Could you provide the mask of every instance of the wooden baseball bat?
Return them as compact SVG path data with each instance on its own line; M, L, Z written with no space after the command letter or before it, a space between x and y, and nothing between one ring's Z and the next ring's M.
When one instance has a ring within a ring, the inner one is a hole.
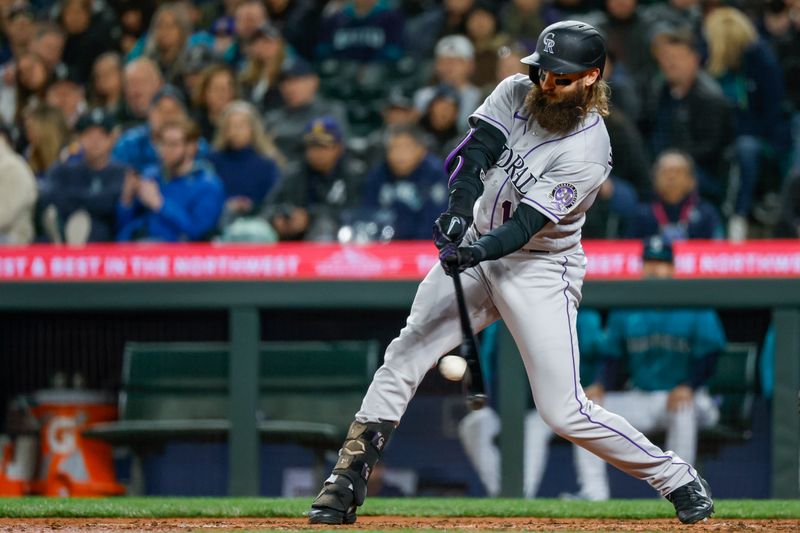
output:
M478 344L472 329L466 305L459 272L455 268L452 276L455 290L462 332L462 341L459 348L459 355L467 361L468 372L464 381L466 389L468 407L473 410L478 410L485 406L488 399L483 374L480 363Z

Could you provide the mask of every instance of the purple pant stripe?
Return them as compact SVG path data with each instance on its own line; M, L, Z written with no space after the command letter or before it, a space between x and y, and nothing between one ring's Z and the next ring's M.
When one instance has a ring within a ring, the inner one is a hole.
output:
M569 288L569 281L566 280L568 257L564 256L562 279L566 284L563 292L565 299L565 309L567 316L567 321L569 329L572 361L574 396L578 406L579 413L585 417L591 423L600 426L618 435L649 456L658 459L668 459L675 464L686 465L690 476L694 479L697 479L692 473L692 468L688 463L682 462L675 462L674 459L667 455L659 456L652 454L640 446L631 438L620 431L600 422L593 420L589 414L585 411L585 406L581 401L578 392L578 384L577 367L575 357L575 351L573 339L572 324L569 315L569 299L566 292Z

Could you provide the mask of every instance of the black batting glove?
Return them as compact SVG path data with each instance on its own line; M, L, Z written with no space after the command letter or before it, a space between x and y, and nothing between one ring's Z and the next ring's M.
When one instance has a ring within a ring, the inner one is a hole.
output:
M480 263L486 257L486 253L482 246L478 245L472 245L461 247L457 247L452 243L440 251L439 257L444 270L447 275L451 276L456 272L462 272L468 268L473 267Z
M440 215L433 224L433 237L434 243L440 251L450 244L459 245L463 239L472 221L472 217L465 217L447 212Z

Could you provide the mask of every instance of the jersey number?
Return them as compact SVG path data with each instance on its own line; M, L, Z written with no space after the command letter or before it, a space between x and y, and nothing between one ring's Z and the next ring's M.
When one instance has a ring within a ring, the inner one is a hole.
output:
M510 219L512 215L512 202L506 200L501 204L502 214L502 223L506 223Z

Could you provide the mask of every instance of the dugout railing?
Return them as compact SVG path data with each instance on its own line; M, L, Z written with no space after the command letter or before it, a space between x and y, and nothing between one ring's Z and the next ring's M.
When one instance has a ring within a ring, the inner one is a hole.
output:
M236 386L230 387L229 478L228 490L231 495L257 495L259 487L259 433L254 421L258 408L258 348L261 330L259 309L387 309L402 310L409 309L418 285L418 281L338 281L188 282L46 282L0 283L0 311L226 310L228 316L230 349L229 378ZM771 309L776 332L775 378L771 427L771 497L790 499L800 497L800 418L798 414L798 392L800 388L800 278L785 279L703 279L612 281L589 281L585 283L582 305L599 309L651 306L656 303L661 307L712 307L720 309ZM510 497L522 495L522 471L514 466L522 463L523 431L521 421L527 406L526 398L516 392L525 388L525 374L510 335L501 327L498 378L504 385L497 393L504 430L501 446L503 457L503 494Z

